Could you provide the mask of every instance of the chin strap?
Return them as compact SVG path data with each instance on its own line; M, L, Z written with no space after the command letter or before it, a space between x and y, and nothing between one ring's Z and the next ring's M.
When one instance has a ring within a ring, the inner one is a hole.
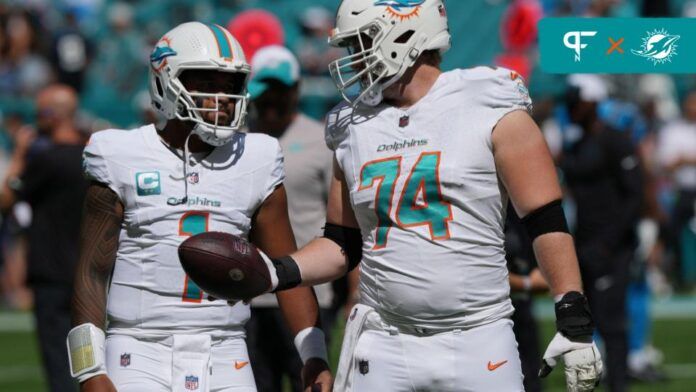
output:
M189 141L194 132L190 132L185 141L184 148L183 167L183 179L185 187L185 193L184 197L179 200L175 201L167 201L167 204L174 206L179 205L186 204L188 200L188 165L190 157L189 145ZM180 180L181 178L173 178Z

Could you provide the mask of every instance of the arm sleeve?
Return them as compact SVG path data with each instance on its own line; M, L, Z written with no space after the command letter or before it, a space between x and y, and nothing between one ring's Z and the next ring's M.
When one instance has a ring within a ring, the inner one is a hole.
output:
M102 151L103 142L95 133L85 148L83 154L83 168L85 175L88 180L104 184L111 189L123 200L121 193L112 172L107 158Z

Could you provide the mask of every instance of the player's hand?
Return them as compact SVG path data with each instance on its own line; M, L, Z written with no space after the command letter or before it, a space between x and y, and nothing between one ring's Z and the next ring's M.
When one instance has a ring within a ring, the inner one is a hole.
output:
M106 375L102 374L91 378L80 384L80 388L81 392L115 392L117 391L115 387L111 381Z
M303 384L305 388L304 392L328 392L332 391L333 385L333 378L330 372L328 364L324 360L316 358L308 359L302 370L302 376Z
M541 369L539 373L540 377L546 377L553 369L561 358L564 361L567 387L569 392L576 392L593 391L600 379L603 369L600 353L592 339L594 326L587 299L582 293L573 291L567 293L555 304L556 324L558 331L550 343L543 357Z
M585 342L576 341L572 341L560 333L556 333L545 352L543 358L542 366L539 374L542 378L547 376L557 364L560 358L564 361L567 387L569 392L576 392L593 391L598 384L603 371L603 365L599 351L590 336Z

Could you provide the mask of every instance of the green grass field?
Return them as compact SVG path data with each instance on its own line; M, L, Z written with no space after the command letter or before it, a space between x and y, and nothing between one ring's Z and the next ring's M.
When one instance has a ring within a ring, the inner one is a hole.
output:
M37 342L30 328L29 315L5 314L0 314L0 391L34 392L47 390L40 364ZM673 317L655 320L653 337L654 345L663 351L665 355L664 369L669 377L669 381L663 383L647 385L633 384L630 391L639 392L655 391L664 392L685 392L696 391L696 318ZM556 369L546 383L546 391L560 392L565 391L565 386L562 369ZM545 339L547 341L554 331L553 323L546 317L541 323ZM337 355L340 348L340 343L337 338L331 348L332 362L336 362ZM336 328L337 333L341 332L340 327Z

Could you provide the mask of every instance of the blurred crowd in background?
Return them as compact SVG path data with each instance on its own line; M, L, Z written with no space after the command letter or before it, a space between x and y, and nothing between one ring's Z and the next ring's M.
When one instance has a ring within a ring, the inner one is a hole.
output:
M300 110L318 121L341 99L328 73L328 64L342 54L341 50L329 47L326 38L333 25L337 0L145 0L119 1L101 0L7 0L0 2L0 178L7 178L18 153L27 158L46 135L38 124L52 122L54 109L37 105L36 94L55 82L71 86L79 96L79 109L74 115L75 126L87 140L90 133L107 128L128 128L156 121L147 92L147 69L150 51L164 32L181 22L194 20L226 26L244 45L249 63L254 50L268 43L284 44L296 54L301 66ZM581 99L596 103L596 116L605 126L625 135L626 147L635 151L641 162L641 210L632 225L636 235L635 255L630 262L629 301L654 295L693 294L696 281L696 73L689 75L606 75L579 79ZM639 0L446 0L454 40L452 50L444 56L444 70L482 65L502 65L525 76L534 105L534 115L562 169L564 156L572 155L587 129L573 121L569 108L571 101L567 76L546 74L539 68L536 41L536 21L545 16L696 17L696 0L643 1ZM27 276L25 232L31 224L31 208L20 202L4 213L0 233L0 302L4 308L25 309L32 308L31 276ZM565 206L571 223L578 222L573 192L569 192Z

